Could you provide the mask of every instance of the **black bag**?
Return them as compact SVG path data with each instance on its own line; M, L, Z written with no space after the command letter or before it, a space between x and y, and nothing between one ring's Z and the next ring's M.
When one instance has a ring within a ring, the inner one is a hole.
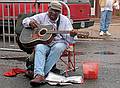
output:
M26 60L26 64L27 70L35 71L34 70L34 60L35 52L31 52L33 53L31 54L30 55Z
M16 24L15 32L17 36L16 37L16 41L20 49L27 53L27 54L31 54L33 52L33 48L28 48L24 47L22 43L20 42L19 37L24 27L23 28L22 22L24 18L32 16L36 14L37 13L30 13L28 14L22 14L18 15L17 21Z

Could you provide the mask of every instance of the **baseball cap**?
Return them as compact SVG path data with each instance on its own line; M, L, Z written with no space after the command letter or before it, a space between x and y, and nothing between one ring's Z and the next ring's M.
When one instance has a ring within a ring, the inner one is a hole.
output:
M56 10L61 11L62 7L62 5L57 1L53 1L49 4L49 8L55 9Z

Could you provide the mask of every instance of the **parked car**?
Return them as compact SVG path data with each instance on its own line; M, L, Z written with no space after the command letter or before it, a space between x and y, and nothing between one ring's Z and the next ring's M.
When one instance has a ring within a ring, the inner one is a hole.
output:
M42 4L38 2L36 4L36 2L34 3L0 3L0 12L1 10L0 17L0 27L4 26L5 27L9 27L7 26L13 27L15 22L16 22L17 18L18 15L24 13L28 14L26 13L36 12L36 5L38 5L38 12L47 11L48 7L48 3ZM68 6L70 10L70 18L73 22L73 26L75 29L86 28L94 25L94 21L91 20L91 6L89 0L68 0L66 3ZM67 9L63 4L62 13L67 16L68 14ZM44 7L43 9L41 8Z

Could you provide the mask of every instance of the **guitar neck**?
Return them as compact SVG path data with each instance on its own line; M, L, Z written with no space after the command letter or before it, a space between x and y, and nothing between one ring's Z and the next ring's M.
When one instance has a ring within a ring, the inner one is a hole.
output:
M46 32L52 34L52 33L59 34L69 34L71 32L69 31L58 31L56 30L50 31L50 30Z

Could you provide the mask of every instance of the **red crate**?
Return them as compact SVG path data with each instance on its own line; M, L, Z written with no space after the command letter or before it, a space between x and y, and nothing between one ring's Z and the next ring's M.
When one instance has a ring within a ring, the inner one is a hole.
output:
M97 79L98 77L98 69L99 71L98 63L88 62L86 63L84 63L83 66L83 71L84 79Z

